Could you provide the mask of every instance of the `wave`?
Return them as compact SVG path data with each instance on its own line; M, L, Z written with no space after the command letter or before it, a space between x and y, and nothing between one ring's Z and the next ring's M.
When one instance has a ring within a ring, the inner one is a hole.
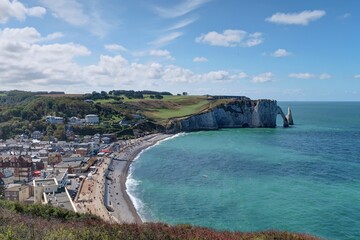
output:
M184 136L190 134L188 133L179 133L174 135L159 141L152 145L140 151L140 153L132 160L134 161L138 160L143 153L157 146L166 141L171 140L178 137Z
M133 177L133 173L135 169L135 167L131 163L129 170L127 178L125 185L126 185L126 191L132 202L138 214L143 222L152 221L154 221L154 219L148 219L152 216L153 216L151 212L141 200L140 198L136 197L136 193L138 189L138 187L141 183L141 181L137 180ZM166 141L179 137L187 135L189 133L179 133L159 141L152 145L140 151L140 152L133 160L133 161L137 161L143 153L157 146ZM150 216L148 217L145 216Z
M136 192L137 188L137 186L142 182L137 180L132 177L132 174L129 174L127 178L127 180L125 184L126 186L126 191L136 210L138 214L142 221L142 222L146 222L145 215L145 206L143 202L138 198L136 197L134 193Z

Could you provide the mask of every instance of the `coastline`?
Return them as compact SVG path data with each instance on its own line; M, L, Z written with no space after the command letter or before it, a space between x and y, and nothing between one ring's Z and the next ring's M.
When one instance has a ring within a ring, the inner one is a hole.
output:
M112 170L109 175L112 180L109 183L108 201L109 205L114 210L111 214L114 219L119 223L133 223L140 224L143 222L137 211L133 202L127 192L126 182L127 180L131 164L137 157L142 151L162 141L175 136L172 134L163 134L159 133L146 136L141 138L130 140L125 141L119 152L115 152L115 156L113 160L112 166Z

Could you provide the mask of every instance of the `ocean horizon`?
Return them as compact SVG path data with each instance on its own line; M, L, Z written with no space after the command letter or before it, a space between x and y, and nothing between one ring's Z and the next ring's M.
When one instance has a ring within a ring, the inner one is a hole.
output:
M360 158L360 112L355 110L360 108L360 102L278 102L286 115L288 105L291 107L295 125L289 128L283 128L281 116L277 118L277 128L254 128L222 129L215 131L204 131L179 134L152 147L143 151L131 166L127 182L127 190L139 214L144 221L161 222L172 224L180 224L184 223L231 231L259 231L272 229L307 233L327 239L355 239L360 237L360 206L357 204L360 198Z

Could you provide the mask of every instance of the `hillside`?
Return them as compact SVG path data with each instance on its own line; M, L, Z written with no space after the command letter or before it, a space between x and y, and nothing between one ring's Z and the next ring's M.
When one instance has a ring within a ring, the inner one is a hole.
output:
M210 229L185 225L172 226L160 223L148 223L140 225L132 224L125 224L121 225L113 224L109 224L92 215L84 215L75 213L45 205L27 205L15 202L11 202L0 200L0 239L31 239L35 240L40 239L76 240L101 239L142 239L146 240L157 239L217 239L221 240L242 239L275 239L314 240L318 238L303 234L298 234L286 232L271 231L252 233L230 232L217 232Z
M207 95L203 96L173 95L167 92L120 90L115 90L108 92L96 92L82 95L78 94L46 93L36 93L16 91L4 92L0 95L0 139L7 139L23 134L30 136L33 131L40 131L43 135L43 140L50 140L54 138L61 140L72 140L75 136L79 136L109 133L116 134L118 138L131 138L140 135L157 132L170 132L206 130L228 127L276 127L276 115L280 113L284 120L285 116L281 109L277 106L276 101L266 100L251 100L247 97L225 96L213 96ZM83 119L90 114L94 114L99 117L100 123L95 125L84 124L72 125L67 124L71 118ZM63 117L63 124L50 124L45 121L46 116ZM288 126L288 122L284 122L284 126Z
M186 96L180 95L175 96L167 92L114 90L108 93L103 91L99 93L95 92L88 94L81 95L69 94L50 94L16 91L2 92L0 96L0 139L6 139L23 134L30 136L33 131L39 131L43 133L46 138L53 136L61 140L66 140L65 130L64 126L58 126L50 125L45 122L45 117L49 115L61 117L65 118L65 125L70 117L84 118L88 114L97 114L100 119L100 125L96 126L76 127L71 129L75 134L82 135L89 135L97 133L115 133L119 137L133 135L134 130L142 132L162 131L170 119L192 115L205 111L217 105L231 101L228 99L213 99L207 96ZM121 126L118 124L124 118L128 124Z

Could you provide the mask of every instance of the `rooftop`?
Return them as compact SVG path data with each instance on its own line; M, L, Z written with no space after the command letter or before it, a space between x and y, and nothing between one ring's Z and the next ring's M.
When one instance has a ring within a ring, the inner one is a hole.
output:
M57 185L56 180L53 178L49 178L47 179L36 179L34 180L35 184L36 185L40 185L44 186L49 185Z
M29 188L29 185L21 185L19 186L13 186L9 188L6 189L6 191L15 191L13 192L21 191L27 188Z
M64 208L71 211L74 211L71 201L71 200L66 192L67 191L60 191L62 192L52 193L46 194L46 196L48 203L56 207L59 207Z

